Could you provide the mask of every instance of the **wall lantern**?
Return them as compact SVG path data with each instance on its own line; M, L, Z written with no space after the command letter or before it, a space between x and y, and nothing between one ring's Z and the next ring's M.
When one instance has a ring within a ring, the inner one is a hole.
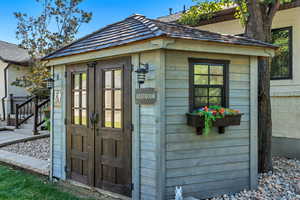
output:
M46 80L45 78L47 89L51 89L54 88L54 79L50 78L47 78Z
M140 64L139 68L135 71L137 74L138 83L140 84L144 84L146 77L146 75L149 71L149 64Z

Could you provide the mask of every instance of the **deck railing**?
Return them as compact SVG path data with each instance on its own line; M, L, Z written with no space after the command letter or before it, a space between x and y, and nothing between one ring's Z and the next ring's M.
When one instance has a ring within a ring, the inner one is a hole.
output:
M33 130L33 134L38 134L38 128L42 126L46 121L45 117L45 110L47 110L50 105L50 98L41 98L34 96L24 102L20 104L16 104L15 107L15 126L17 129L28 120L32 117L34 117Z

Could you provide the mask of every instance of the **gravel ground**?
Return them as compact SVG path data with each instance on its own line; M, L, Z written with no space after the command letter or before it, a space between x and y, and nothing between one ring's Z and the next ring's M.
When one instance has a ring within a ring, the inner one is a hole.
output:
M30 156L38 159L50 161L50 149L49 147L50 141L49 137L41 139L35 140L19 143L3 147L1 150L7 151L19 154L24 155Z
M280 157L273 157L273 169L274 167L273 173L271 172L259 175L259 185L258 190L254 191L243 191L239 193L232 195L224 195L221 197L211 199L214 200L273 200L300 200L300 161L298 160L288 159Z

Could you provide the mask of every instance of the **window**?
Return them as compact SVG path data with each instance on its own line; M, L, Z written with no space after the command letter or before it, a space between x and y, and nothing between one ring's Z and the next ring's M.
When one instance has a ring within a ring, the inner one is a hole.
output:
M72 76L72 124L86 126L87 124L87 78L87 74L84 72L79 72L77 73L73 73Z
M190 110L193 111L193 110L204 106L217 105L225 107L229 106L228 105L228 67L229 61L215 60L194 59L190 59Z
M106 70L104 73L104 86L103 90L104 98L104 105L103 105L105 113L104 114L104 118L105 120L103 125L107 128L122 128L122 112L123 108L122 101L122 95L123 91L122 86L122 70L120 69L115 69L113 70Z
M276 29L272 30L272 43L279 46L279 49L276 51L275 56L272 60L271 69L271 78L272 80L281 79L291 79L292 77L292 27L286 27L288 28L284 28Z

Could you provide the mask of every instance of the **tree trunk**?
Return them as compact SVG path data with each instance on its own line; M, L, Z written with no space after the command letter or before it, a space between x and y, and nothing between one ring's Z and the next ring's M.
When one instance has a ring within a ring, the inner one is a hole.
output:
M271 112L270 89L270 59L267 57L259 57L258 60L258 127L258 168L259 172L267 172L272 170L272 123ZM276 12L279 7L279 1L275 1L274 4L266 4L259 0L248 0L248 9L249 15L247 19L245 32L246 36L259 40L267 42L271 42L271 30L273 18Z

